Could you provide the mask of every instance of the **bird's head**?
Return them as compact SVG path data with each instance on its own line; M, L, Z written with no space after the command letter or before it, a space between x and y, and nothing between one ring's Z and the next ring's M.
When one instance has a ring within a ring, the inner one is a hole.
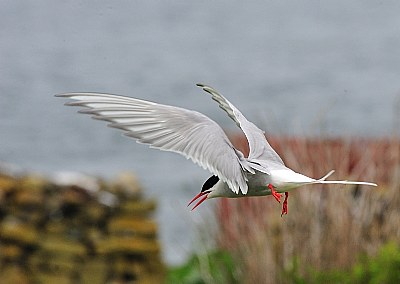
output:
M188 206L189 206L194 202L199 199L199 200L192 209L192 211L208 198L208 195L213 191L213 187L216 185L219 180L219 177L214 175L213 175L203 184L201 192L194 197L189 203Z

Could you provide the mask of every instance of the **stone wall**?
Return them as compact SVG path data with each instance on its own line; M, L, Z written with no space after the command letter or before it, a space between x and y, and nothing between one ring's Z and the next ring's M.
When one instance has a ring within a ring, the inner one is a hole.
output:
M139 186L134 176L130 174L123 174L114 181L109 183L81 176L62 177L63 182L50 181L38 176L13 177L0 174L0 267L1 283L162 283L164 278L164 268L160 255L160 245L157 238L157 224L150 218L156 206L153 201L143 199Z

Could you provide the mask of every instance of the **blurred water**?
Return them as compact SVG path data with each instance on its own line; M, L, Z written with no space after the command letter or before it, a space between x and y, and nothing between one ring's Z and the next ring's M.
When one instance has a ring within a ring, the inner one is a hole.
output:
M73 170L109 177L123 170L136 171L150 197L157 197L160 203L158 214L166 260L170 263L180 263L192 249L196 236L192 225L201 222L209 204L192 213L186 207L186 203L200 187L209 174L177 155L150 150L119 135L117 131L105 128L103 124L74 113L74 109L63 107L61 100L52 96L57 93L75 91L95 91L122 94L198 110L218 121L227 129L234 130L235 126L209 97L193 86L198 82L204 82L220 90L252 120L270 133L283 134L384 136L397 131L395 106L398 101L400 86L400 1L336 1L332 2L306 1L254 1L247 3L236 1L117 1L17 1L0 1L0 161L48 174L62 170Z

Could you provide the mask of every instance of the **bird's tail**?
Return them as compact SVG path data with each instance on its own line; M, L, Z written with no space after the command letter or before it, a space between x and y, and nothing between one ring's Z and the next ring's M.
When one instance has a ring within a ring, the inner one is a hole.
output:
M318 181L322 181L327 180L325 179L332 175L335 171L336 170L331 170L331 171L326 174L326 175L319 179L318 180Z
M332 175L335 171L333 170L332 170L326 174L326 175L312 183L321 184L338 184L357 185L362 185L373 186L377 186L377 184L369 182L351 181L344 180L340 181L326 181L327 178Z
M341 181L330 181L322 180L318 180L313 183L320 184L339 184L356 185L364 185L373 186L377 186L377 184L369 182L353 181L349 181L345 180Z
M354 184L363 185L378 186L376 183L363 181L357 181L339 180L325 180L329 177L336 171L332 170L330 172L325 175L321 178L316 180L313 182L311 183L326 184Z

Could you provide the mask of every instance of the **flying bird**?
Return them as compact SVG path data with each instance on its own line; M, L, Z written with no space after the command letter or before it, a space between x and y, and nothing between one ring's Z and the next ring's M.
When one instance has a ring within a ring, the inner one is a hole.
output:
M213 174L204 184L200 192L190 202L188 206L197 201L192 210L198 206L207 199L221 197L235 198L250 196L261 196L272 195L280 204L283 192L285 196L282 206L281 216L288 213L287 203L290 190L306 185L315 184L349 184L377 186L375 183L355 181L340 180L336 181L326 180L334 171L328 173L320 179L315 179L296 172L285 166L281 158L270 145L266 139L264 132L251 122L247 120L239 110L223 96L211 87L203 84L196 84L211 96L244 133L247 139L249 147L249 153L247 157L240 151L234 147L221 127L211 119L199 112L182 108L119 95L96 93L70 93L60 94L55 96L73 99L65 105L83 107L78 113L89 114L95 119L109 122L108 126L122 130L126 136L133 138L139 143L147 144L152 148L179 153Z

